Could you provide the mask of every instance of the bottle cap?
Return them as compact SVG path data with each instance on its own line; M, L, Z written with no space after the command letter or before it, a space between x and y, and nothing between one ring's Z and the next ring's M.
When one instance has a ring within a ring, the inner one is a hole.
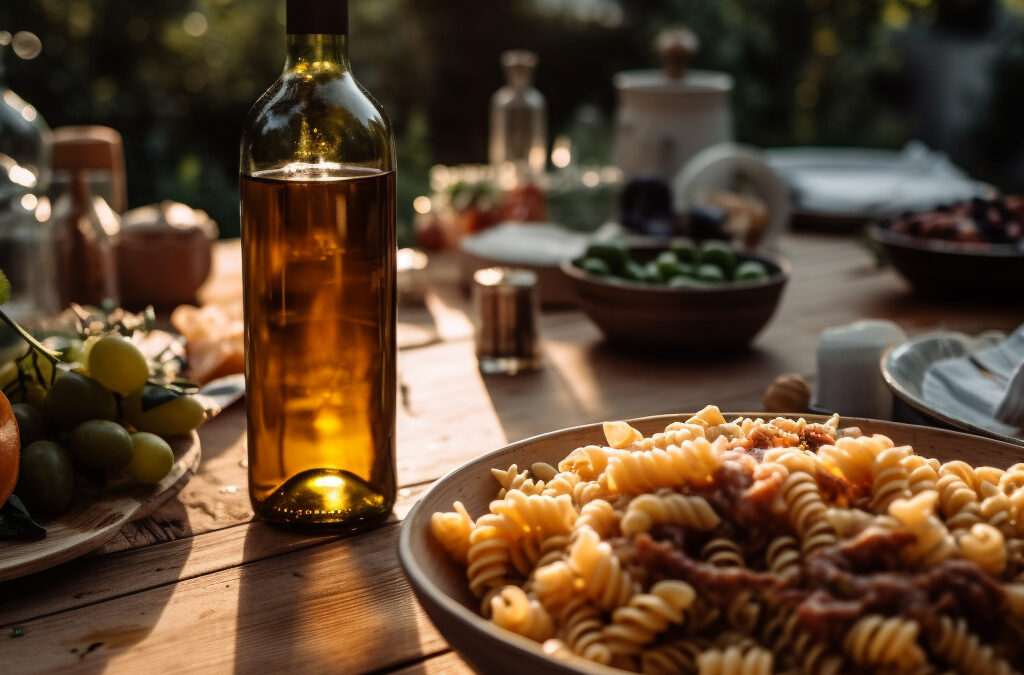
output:
M343 35L348 33L348 0L287 0L286 9L286 31L288 35L301 34L320 34Z

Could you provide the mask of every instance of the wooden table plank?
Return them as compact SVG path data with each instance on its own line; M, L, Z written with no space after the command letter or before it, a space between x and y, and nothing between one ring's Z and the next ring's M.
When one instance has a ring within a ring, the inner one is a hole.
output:
M0 585L0 635L12 626L37 618L197 577L240 565L341 539L337 536L302 535L258 523L249 522L175 541L154 545L135 551L90 557L77 562L75 574L69 576L64 565ZM402 520L428 486L422 485L400 489L391 523ZM375 536L372 531L356 536Z
M469 669L446 645L420 610L397 564L395 522L350 538L313 538L252 524L246 489L244 407L238 405L200 429L204 455L200 473L178 496L150 517L128 528L95 555L0 587L0 630L8 632L14 622L25 627L23 638L1 638L0 670L18 673L68 669L163 672L185 669L217 672L279 669L327 672L394 670L405 673L466 673ZM711 401L726 409L758 409L765 386L779 373L793 370L813 379L817 338L823 328L865 317L891 318L911 334L940 327L974 333L987 329L1013 330L1024 318L1023 309L977 303L954 306L913 297L892 270L877 267L870 253L848 239L821 235L785 236L780 252L793 263L794 275L774 318L746 352L715 360L685 353L655 357L619 352L605 345L597 328L577 311L544 312L540 323L545 364L541 372L509 378L481 376L476 368L466 299L459 290L457 266L449 255L432 258L429 316L419 310L408 320L430 323L444 341L399 352L399 371L405 394L398 421L398 474L403 490L395 516L399 520L427 483L448 470L510 441L563 427L603 420L696 409ZM205 299L236 305L240 297L239 252L237 241L218 243L214 277L202 292Z
M45 672L85 665L91 669L108 668L129 672L177 672L185 668L205 672L248 671L319 672L360 672L411 662L423 654L443 651L445 644L415 600L396 559L398 524L387 524L368 534L324 543L315 546L25 622L23 637L4 640L3 663L10 672ZM249 528L243 545L246 559L265 549L266 527Z
M397 675L467 675L475 672L454 652L450 651L437 655L431 656L415 664L392 671Z

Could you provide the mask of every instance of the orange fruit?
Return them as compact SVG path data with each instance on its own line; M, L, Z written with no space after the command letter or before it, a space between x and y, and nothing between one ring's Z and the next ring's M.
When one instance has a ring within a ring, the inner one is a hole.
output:
M20 438L18 425L10 403L6 396L0 393L0 506L4 505L14 490L18 478L20 455Z

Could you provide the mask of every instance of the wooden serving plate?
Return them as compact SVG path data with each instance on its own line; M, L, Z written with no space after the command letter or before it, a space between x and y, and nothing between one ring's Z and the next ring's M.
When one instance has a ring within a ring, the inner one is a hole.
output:
M76 501L68 511L56 518L37 520L47 531L46 537L38 540L0 540L0 582L9 580L46 569L80 556L99 547L115 536L126 523L147 516L180 490L197 472L201 457L200 442L197 434L194 430L190 435L168 439L175 456L175 462L169 474L154 486L140 486L126 478L113 481L101 491L76 497Z
M442 547L431 535L429 525L432 514L437 511L451 511L453 501L460 500L474 518L486 512L489 502L495 498L499 487L489 470L495 467L503 469L514 463L523 468L540 461L555 464L575 448L593 443L606 443L602 427L599 423L556 431L511 444L479 458L451 472L435 483L413 508L404 521L399 542L400 560L420 603L446 640L479 672L511 675L525 672L622 674L622 671L577 658L567 661L556 661L543 654L540 644L496 626L477 614L479 603L470 593L464 569L452 561ZM898 445L912 445L916 454L935 457L943 461L961 459L975 466L989 465L1004 468L1024 459L1024 449L1004 442L958 432L877 420L843 417L839 427L859 426L865 433L879 433L888 436ZM689 413L633 419L630 424L646 435L661 431L671 422L689 418ZM722 413L730 420L740 416L770 419L779 415L771 413ZM828 417L817 415L802 415L807 421L824 422Z

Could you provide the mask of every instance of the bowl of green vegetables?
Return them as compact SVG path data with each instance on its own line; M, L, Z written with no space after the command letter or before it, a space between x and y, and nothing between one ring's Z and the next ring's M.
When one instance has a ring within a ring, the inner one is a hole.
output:
M683 238L662 246L629 246L621 242L595 242L590 245L582 257L561 262L561 270L572 280L581 308L600 329L610 343L627 348L671 352L685 350L690 353L730 352L746 347L768 322L774 313L790 275L790 265L782 258L762 252L754 253L737 250L724 241L710 240L699 243Z

